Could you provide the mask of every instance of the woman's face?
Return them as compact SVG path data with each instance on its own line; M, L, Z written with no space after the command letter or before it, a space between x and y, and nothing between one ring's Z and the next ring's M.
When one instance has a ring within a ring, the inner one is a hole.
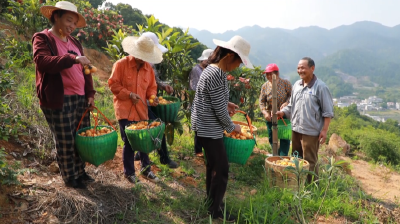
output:
M232 71L237 68L239 67L242 62L242 61L239 57L235 57L235 55L233 54L231 54L227 56L229 58L227 58L228 60L227 67L226 67L228 72Z
M65 36L69 36L76 28L77 23L79 18L77 14L70 12L66 12L60 17L58 17L57 13L55 16L55 24L57 28L62 30L62 34Z

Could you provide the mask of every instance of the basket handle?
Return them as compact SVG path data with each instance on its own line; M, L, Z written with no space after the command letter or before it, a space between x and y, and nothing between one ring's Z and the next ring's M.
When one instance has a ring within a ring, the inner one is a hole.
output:
M287 126L286 122L285 122L283 117L278 118L281 119L282 119L283 122L285 126Z
M244 114L245 117L247 121L251 134L253 135L253 133L251 121L247 113L243 111L239 110L235 110L235 113L238 113L236 112Z
M78 131L81 124L87 112L91 110L89 109L96 109L105 119L114 130L117 131L117 130L112 124L109 120L97 107L93 106L89 107L88 107L84 113L80 121L76 130L77 131ZM98 115L96 116L94 116L92 110L91 112L95 120L95 130L98 124Z

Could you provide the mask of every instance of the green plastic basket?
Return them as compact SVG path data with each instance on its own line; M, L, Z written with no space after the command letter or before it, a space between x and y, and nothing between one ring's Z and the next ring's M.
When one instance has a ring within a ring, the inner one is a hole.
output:
M161 142L165 129L165 123L160 120L161 119L158 119L154 120L148 120L149 124L153 121L160 121L161 123L162 124L156 127L139 130L131 130L126 127L130 125L130 124L126 126L125 129L125 133L129 142L131 146L134 151L139 151L145 153L149 153L156 149L160 148L161 146ZM133 122L131 124L137 123L139 122Z
M164 99L171 101L173 101L174 102L166 105L162 105L160 104L155 107L152 107L152 110L158 118L160 118L163 122L167 123L171 123L175 121L177 117L179 109L181 104L179 99L175 97L169 96L163 96Z
M98 131L99 130L104 127L108 128L112 130L112 132L104 135L93 137L88 137L80 136L79 133L95 127L91 126L90 127L82 128L76 133L75 142L78 152L80 156L83 161L88 162L96 166L98 166L108 160L113 159L117 149L117 144L118 136L117 132L113 130L113 128L109 126L97 126Z
M235 139L227 137L224 136L223 139L228 159L228 162L233 163L244 165L247 161L253 151L255 145L255 141L254 139L242 140Z
M284 139L291 140L292 136L292 128L291 123L289 119L284 119L286 126L284 123L282 119L279 119L277 124L278 132L278 139Z

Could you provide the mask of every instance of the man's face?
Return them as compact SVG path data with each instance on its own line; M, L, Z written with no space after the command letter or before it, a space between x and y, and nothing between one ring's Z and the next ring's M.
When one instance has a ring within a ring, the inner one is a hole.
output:
M315 67L316 66L309 67L308 65L308 61L306 60L300 60L298 64L297 71L299 75L302 80L307 79L311 79L313 75Z
M208 60L204 60L200 62L202 67L205 68L208 66Z

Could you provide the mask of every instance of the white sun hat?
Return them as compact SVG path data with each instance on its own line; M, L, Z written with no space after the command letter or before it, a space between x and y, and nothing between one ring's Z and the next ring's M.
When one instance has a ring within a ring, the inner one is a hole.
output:
M136 58L140 59L149 63L157 64L161 62L163 59L161 50L154 44L153 40L148 37L144 36L137 37L133 36L129 36L125 38L124 39L121 44L125 52L135 57Z
M214 44L221 47L231 50L236 53L238 54L241 59L243 64L248 68L252 69L254 68L248 56L250 51L251 46L250 45L246 40L241 37L237 35L233 37L227 42L219 40L213 39Z
M168 51L168 49L164 47L164 46L159 43L159 40L157 36L152 32L146 32L141 35L142 36L143 36L151 38L156 46L160 49L162 53L164 53Z
M197 60L201 61L206 60L210 57L214 50L212 49L207 49L203 51L201 57L200 56Z
M72 12L78 15L79 17L77 25L77 28L82 28L86 26L86 22L84 17L79 13L78 14L77 8L73 3L66 1L58 1L55 6L42 6L40 9L41 13L47 18L50 19L52 15L55 10L63 10L67 11Z

